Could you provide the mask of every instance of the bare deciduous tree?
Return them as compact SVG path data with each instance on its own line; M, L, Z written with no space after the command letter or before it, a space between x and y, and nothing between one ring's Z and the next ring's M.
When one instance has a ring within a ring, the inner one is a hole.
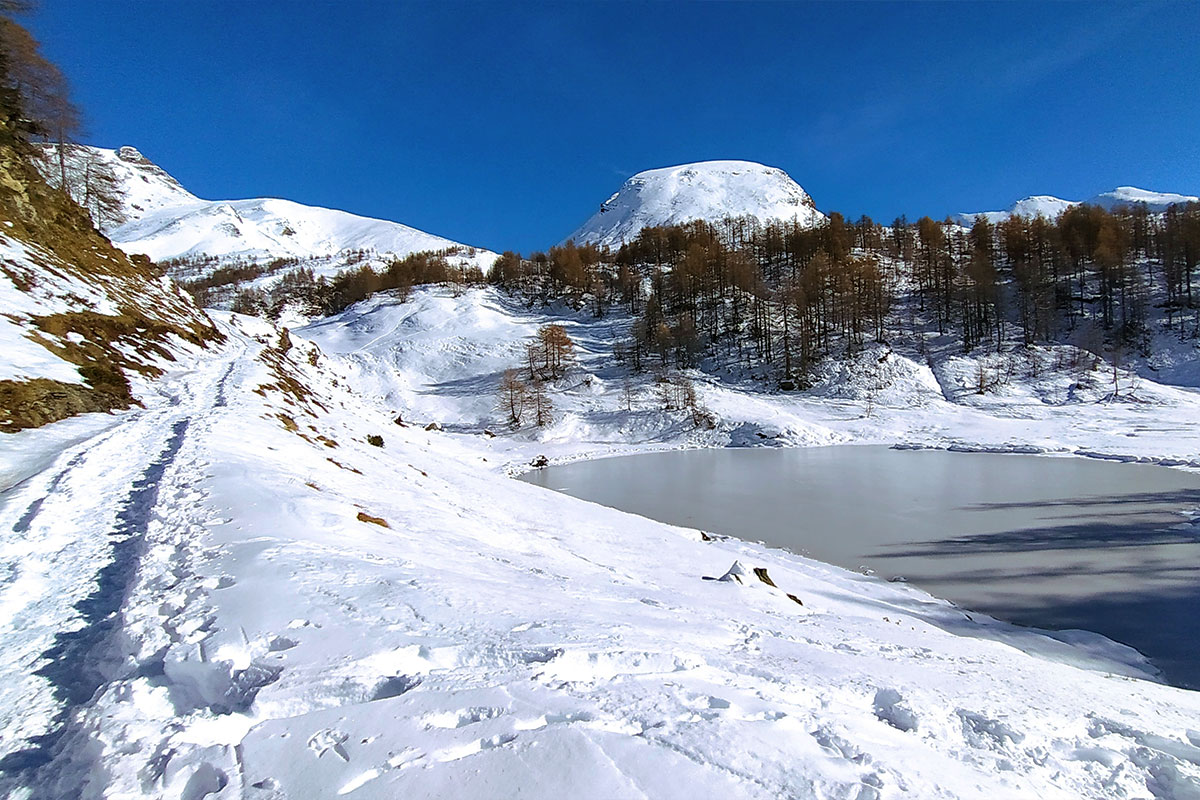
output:
M546 389L544 381L537 379L532 384L530 392L530 402L534 415L534 422L539 427L544 427L553 423L553 406Z
M529 398L529 392L527 384L520 379L516 370L507 368L502 375L499 387L499 405L502 411L507 414L509 424L514 428L520 427Z

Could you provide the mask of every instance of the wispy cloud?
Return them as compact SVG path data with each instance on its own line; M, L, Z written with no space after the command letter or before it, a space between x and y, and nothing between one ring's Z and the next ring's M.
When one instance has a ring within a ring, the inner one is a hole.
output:
M1158 4L1104 5L1105 11L1111 11L1069 31L1062 40L1043 43L1037 50L1014 55L1010 45L999 52L993 52L990 59L998 69L981 71L984 85L999 93L1008 94L1019 92L1054 76L1099 52L1117 46L1125 34L1153 12Z

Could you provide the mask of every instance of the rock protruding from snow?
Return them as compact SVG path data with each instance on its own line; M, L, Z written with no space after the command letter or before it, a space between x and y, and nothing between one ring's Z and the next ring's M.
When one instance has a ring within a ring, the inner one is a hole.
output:
M804 226L815 226L826 218L816 208L811 197L784 170L752 162L727 160L702 162L646 171L634 175L613 195L570 238L579 244L590 243L614 247L631 240L645 227L679 224L699 219L714 220L730 217L751 217L761 222L793 220Z
M1064 211L1081 203L1100 206L1110 211L1120 207L1133 206L1144 204L1151 213L1161 213L1171 205L1200 201L1197 196L1149 191L1129 186L1123 186L1094 196L1085 201L1071 201L1048 195L1034 195L1019 200L1006 210L956 214L951 216L952 220L960 225L971 226L977 216L982 216L994 224L1014 216L1033 217L1041 216L1054 220Z
M720 577L715 580L722 582L735 582L741 584L749 583L752 579L751 573L739 561L735 560L729 569Z

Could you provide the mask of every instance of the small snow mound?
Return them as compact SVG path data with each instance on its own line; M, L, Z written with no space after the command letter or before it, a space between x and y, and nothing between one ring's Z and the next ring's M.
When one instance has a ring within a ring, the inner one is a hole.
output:
M1025 735L1002 721L990 718L961 708L955 711L962 725L964 739L974 748L1002 748L1009 744L1019 744L1024 741Z
M875 345L866 348L851 358L838 360L828 365L813 389L815 393L828 397L868 402L879 405L909 408L926 404L931 400L942 396L941 386L929 366L902 355L883 345Z

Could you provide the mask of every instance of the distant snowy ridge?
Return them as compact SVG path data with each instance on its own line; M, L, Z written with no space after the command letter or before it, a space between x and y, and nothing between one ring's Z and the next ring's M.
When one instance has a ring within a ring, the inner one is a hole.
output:
M814 226L825 219L808 194L783 170L748 161L723 160L693 163L641 172L628 179L570 238L577 243L590 243L614 247L631 240L645 227L680 224L699 219L714 220L730 217L751 217L763 222L794 220L803 226Z
M1145 204L1149 211L1157 213L1165 211L1170 205L1193 202L1200 202L1200 197L1173 193L1166 193L1149 191L1130 186L1122 186L1110 191L1099 194L1086 201L1088 204L1100 206L1110 210L1117 207L1140 204Z
M192 256L279 258L325 256L348 250L364 249L401 256L420 251L473 248L401 224L273 198L226 201L202 201L188 205L164 208L116 228L109 234L116 245L129 252L143 252L155 261ZM496 257L487 251L475 250L479 255Z
M421 251L459 250L459 261L486 269L497 256L491 251L475 248L398 223L274 198L211 201L198 198L167 173L130 146L114 150L79 145L68 156L68 180L78 200L87 193L80 183L89 167L106 167L115 179L121 196L119 212L97 222L113 243L128 253L143 253L155 261L208 256L225 259L317 258L348 251L367 250L398 256ZM59 166L53 152L43 166L49 180L54 183Z
M1084 203L1099 206L1111 211L1119 207L1144 204L1151 213L1161 213L1171 205L1192 202L1200 202L1200 197L1171 193L1155 192L1129 186L1123 186L1096 195L1084 201L1071 201L1048 195L1034 195L1019 200L1006 210L955 214L950 217L953 221L963 225L971 225L977 216L982 216L994 224L1014 216L1035 217L1040 215L1052 220L1068 208Z

